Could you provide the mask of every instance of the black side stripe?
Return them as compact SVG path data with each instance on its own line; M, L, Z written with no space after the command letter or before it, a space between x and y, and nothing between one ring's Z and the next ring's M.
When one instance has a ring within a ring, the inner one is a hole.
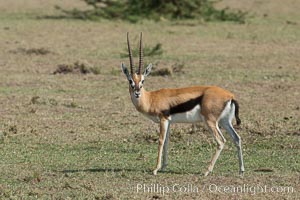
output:
M162 111L163 115L168 116L179 113L183 113L192 110L195 106L200 105L201 105L203 96L198 96L200 97L195 98L180 104L170 108L170 109Z

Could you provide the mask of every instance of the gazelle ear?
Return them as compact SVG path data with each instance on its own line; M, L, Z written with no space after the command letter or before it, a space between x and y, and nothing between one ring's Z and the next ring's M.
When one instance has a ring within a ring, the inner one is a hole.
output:
M128 70L125 64L123 63L122 62L121 67L122 71L126 76L129 81L129 79L130 75Z
M146 68L143 75L145 76L145 77L149 75L152 69L152 64L150 63Z

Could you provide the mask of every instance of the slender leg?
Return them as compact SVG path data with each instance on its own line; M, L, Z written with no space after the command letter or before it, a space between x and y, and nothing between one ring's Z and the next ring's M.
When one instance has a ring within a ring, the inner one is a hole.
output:
M193 122L192 127L191 133L196 133L197 129L197 125L198 124L194 123Z
M155 170L153 172L154 175L157 175L157 171L161 169L161 164L163 149L165 142L169 125L170 122L166 119L162 117L160 120L160 134L159 138L158 153L157 164Z
M163 162L162 169L160 170L164 171L166 168L168 164L168 149L169 137L170 127L170 123L168 123L168 125L166 133L166 137L163 147Z
M226 140L219 128L218 124L216 124L216 128L218 132L224 143L226 142Z
M206 176L213 171L214 166L220 154L224 147L224 145L226 141L219 129L217 123L217 122L212 121L208 121L206 122L210 131L213 135L217 142L218 146L216 151L212 158L208 167L208 169L204 175L205 176Z
M231 122L224 122L223 120L222 124L221 124L224 129L229 133L233 140L237 148L238 156L239 160L240 174L241 175L243 175L244 170L245 172L244 166L242 150L241 139L240 137L235 130L232 125Z

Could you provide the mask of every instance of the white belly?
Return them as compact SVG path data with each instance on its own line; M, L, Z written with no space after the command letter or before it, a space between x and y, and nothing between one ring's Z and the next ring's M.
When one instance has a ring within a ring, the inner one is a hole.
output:
M183 113L178 113L170 116L169 118L172 123L192 123L196 122L203 121L203 117L200 113L201 107L200 109L200 105L197 105L191 110L187 112Z

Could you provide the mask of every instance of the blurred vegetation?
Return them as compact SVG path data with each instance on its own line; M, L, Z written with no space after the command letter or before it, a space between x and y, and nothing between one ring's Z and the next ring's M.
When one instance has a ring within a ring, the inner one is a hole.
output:
M90 73L95 74L100 74L100 68L96 67L92 65L86 61L76 61L75 63L67 64L62 64L58 65L56 70L52 73L55 74L67 74L71 73L76 74L86 74Z
M92 9L82 11L77 9L69 10L65 10L59 7L56 7L68 16L74 18L86 20L113 19L120 19L132 22L137 22L143 19L157 20L162 20L166 19L170 20L179 19L199 19L207 21L232 21L244 24L247 13L239 10L237 11L233 11L228 8L220 9L215 9L215 4L222 0L211 1L213 0L83 0L86 4L90 5Z
M143 49L143 53L144 57L150 56L149 57L155 56L159 56L163 54L162 44L160 43L158 43L152 47L148 46L145 46ZM123 58L127 58L128 56L128 52L127 48L128 47L124 48L124 52L120 54L120 57ZM139 53L139 49L137 48L133 48L132 50L132 54L134 57L138 57Z

